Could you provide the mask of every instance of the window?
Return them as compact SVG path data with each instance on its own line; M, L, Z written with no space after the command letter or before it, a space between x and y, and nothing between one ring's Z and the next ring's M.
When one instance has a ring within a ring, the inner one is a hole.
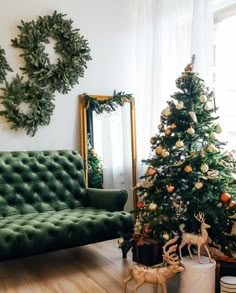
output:
M219 109L217 113L220 117L219 121L222 127L223 131L221 135L222 140L227 142L226 150L236 149L236 127L235 123L236 109L236 39L235 35L236 27L236 6L235 4L222 9L215 13L215 35L214 58L215 67L214 74L216 105Z

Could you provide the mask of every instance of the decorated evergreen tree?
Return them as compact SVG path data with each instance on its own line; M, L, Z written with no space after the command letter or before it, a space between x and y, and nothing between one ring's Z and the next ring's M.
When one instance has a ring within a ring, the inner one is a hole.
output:
M171 100L167 102L168 106L162 111L158 128L158 133L150 139L152 154L148 159L144 161L147 165L147 170L136 187L138 199L135 211L137 217L134 229L134 238L139 240L140 245L145 238L157 238L163 243L167 240L177 235L181 236L182 232L199 233L200 226L194 215L200 212L205 214L205 222L212 227L207 231L211 240L209 245L219 247L221 252L230 257L236 252L236 236L232 229L235 219L236 201L236 186L234 182L233 170L235 166L235 160L233 154L224 150L225 143L221 142L218 137L221 131L221 127L217 120L214 97L205 86L204 82L198 75L192 71L192 64L188 64L183 73L176 81L177 91L173 95Z
M103 172L102 163L100 159L91 145L88 140L88 187L102 189L103 187Z

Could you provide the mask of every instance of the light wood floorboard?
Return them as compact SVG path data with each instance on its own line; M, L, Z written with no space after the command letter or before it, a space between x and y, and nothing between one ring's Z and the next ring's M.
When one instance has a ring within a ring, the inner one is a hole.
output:
M127 275L128 267L133 264L131 251L126 259L122 259L120 250L117 245L117 239L99 243L35 256L8 261L0 262L0 293L92 293L121 293L123 281ZM152 285L145 284L138 292L152 293L153 289ZM131 292L134 282L132 281L128 284L127 293ZM179 290L172 289L169 293L175 293Z

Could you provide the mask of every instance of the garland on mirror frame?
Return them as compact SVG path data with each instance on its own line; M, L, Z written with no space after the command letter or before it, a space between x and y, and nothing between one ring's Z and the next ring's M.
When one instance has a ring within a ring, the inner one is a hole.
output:
M104 112L111 113L109 112L113 112L120 106L124 106L124 104L132 99L132 94L126 94L126 93L122 91L120 92L116 92L116 90L114 90L113 95L110 99L102 100L98 100L94 97L92 97L86 94L84 94L84 97L85 105L87 109L89 108L93 111L94 111L98 114L100 114Z
M79 34L79 29L72 29L73 20L69 19L65 19L63 14L54 11L52 16L48 15L43 17L39 16L38 20L27 22L21 21L21 26L17 26L21 33L16 38L11 40L13 47L21 49L24 52L19 56L24 58L25 66L20 68L27 77L25 81L18 75L9 82L6 81L6 71L13 71L7 62L4 50L0 48L0 83L5 82L5 87L1 88L2 92L0 97L4 110L0 111L0 115L5 116L7 122L11 123L11 129L17 130L21 128L25 129L28 135L34 136L39 126L44 126L49 124L55 107L53 103L55 91L65 94L77 83L79 82L79 78L84 76L87 61L91 60L90 51L87 40ZM51 43L49 38L55 39L56 43L54 49L56 53L60 54L56 64L50 63L49 55L45 51L45 44Z

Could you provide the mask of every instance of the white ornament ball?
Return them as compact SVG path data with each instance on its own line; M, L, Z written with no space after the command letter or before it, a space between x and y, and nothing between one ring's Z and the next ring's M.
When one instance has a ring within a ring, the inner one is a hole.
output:
M175 146L179 149L183 147L184 145L183 141L179 140L178 140L175 145L177 145Z
M200 102L204 103L207 102L207 98L206 95L201 95L199 99L200 101Z
M195 131L192 127L191 125L190 128L187 129L187 133L191 135L192 135L196 132Z
M176 105L176 109L178 110L182 110L184 107L184 103L182 102L178 102Z
M207 164L205 163L203 163L200 168L200 170L204 173L208 172L209 168Z
M161 130L162 130L164 126L163 125L161 122L158 126L158 129Z

